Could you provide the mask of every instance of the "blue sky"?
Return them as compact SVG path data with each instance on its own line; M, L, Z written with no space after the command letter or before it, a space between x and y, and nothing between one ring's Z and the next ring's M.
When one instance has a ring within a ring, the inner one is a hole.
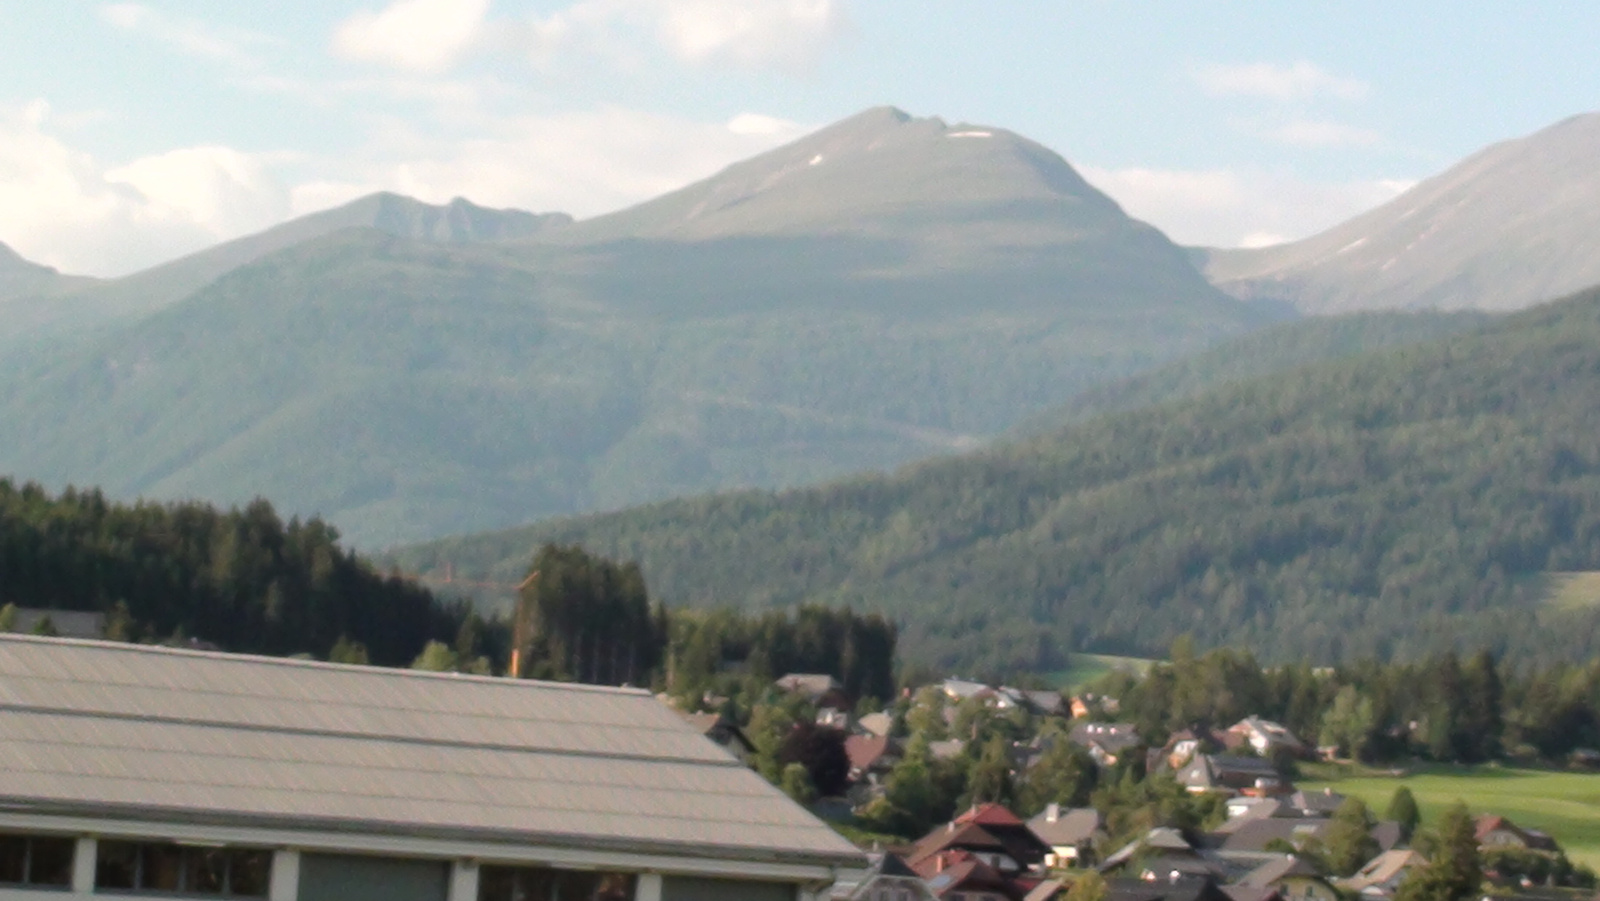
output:
M913 113L1011 128L1057 150L1128 209L1183 242L1233 245L1303 237L1373 205L1489 143L1525 134L1600 105L1600 9L1581 4L1318 3L903 0L284 0L263 4L154 0L137 3L0 1L0 241L69 272L122 273L381 188L440 202L461 194L480 203L592 215L644 199L869 106L895 104Z

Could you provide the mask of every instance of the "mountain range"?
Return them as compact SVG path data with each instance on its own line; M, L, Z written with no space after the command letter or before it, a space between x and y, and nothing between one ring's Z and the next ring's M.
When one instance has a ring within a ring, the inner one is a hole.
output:
M54 486L97 483L114 497L200 497L233 504L263 493L288 511L325 516L367 548L732 486L801 484L977 445L1079 391L1255 329L1279 315L1217 292L1161 232L1131 219L1050 150L1002 129L945 123L878 108L638 207L583 222L454 204L444 209L381 194L133 275L46 298L11 298L42 311L41 325L10 336L25 345L0 366L0 411L13 425L0 440L0 469Z
M801 486L1004 442L1003 449L1165 404L1165 409L1304 366L1485 328L1484 314L1382 314L1283 321L1285 316L1363 308L1497 310L1524 307L1586 274L1585 242L1595 233L1585 153L1600 145L1600 120L1585 116L1485 152L1369 214L1305 242L1257 251L1186 251L1124 213L1051 150L1004 129L917 117L886 107L865 112L655 200L589 221L378 194L116 280L77 279L0 252L0 304L11 326L0 338L0 470L51 485L98 484L114 497L199 498L234 504L265 494L290 513L325 515L367 549L732 488ZM408 563L505 577L530 540L566 525L491 537L461 561L407 552ZM1053 633L1053 647L1151 643L1156 633L1135 630L1097 635ZM754 586L755 602L849 595L809 585L804 591ZM666 578L674 598L704 600L693 583ZM949 512L930 506L916 513L934 522ZM950 656L929 632L927 654Z

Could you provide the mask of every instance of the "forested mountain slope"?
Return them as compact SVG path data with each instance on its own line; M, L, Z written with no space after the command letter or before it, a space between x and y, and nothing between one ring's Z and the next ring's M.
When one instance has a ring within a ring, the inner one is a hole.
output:
M755 607L817 601L890 612L904 623L903 647L910 658L957 667L1051 667L1069 649L1156 651L1186 632L1205 644L1248 645L1267 659L1338 660L1362 655L1411 658L1442 644L1488 645L1520 658L1589 654L1595 647L1597 612L1544 606L1541 574L1600 567L1600 295L1592 291L1465 335L1262 377L1161 406L1104 416L1026 442L809 490L721 494L420 546L397 555L406 569L436 570L451 562L458 577L509 577L539 541L580 542L599 552L641 562L655 596L674 603Z
M1060 407L1032 419L1015 430L1018 437L1036 435L1102 414L1127 411L1180 399L1238 381L1308 365L1441 338L1481 328L1494 320L1494 315L1474 311L1410 313L1380 311L1301 319L1273 325L1223 342L1214 347L1147 372L1086 390Z
M1204 269L1215 284L1237 297L1289 302L1305 313L1323 314L1365 309L1479 309L1505 311L1519 309L1600 284L1600 112L1570 118L1532 135L1490 146L1376 209L1306 240L1266 248L1211 251Z
M436 228L347 229L321 234L227 271L183 299L0 378L0 470L52 485L99 484L113 497L200 498L236 504L264 494L290 512L323 514L362 547L496 527L721 488L804 484L974 446L1084 389L1259 327L1271 318L1209 287L1181 250L1084 183L1061 158L1015 135L875 110L632 211L510 239L441 242Z

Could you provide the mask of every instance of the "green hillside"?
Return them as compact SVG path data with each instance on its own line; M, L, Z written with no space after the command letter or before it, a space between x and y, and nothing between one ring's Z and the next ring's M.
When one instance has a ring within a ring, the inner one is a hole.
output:
M152 313L26 365L0 359L0 470L50 485L98 484L114 497L205 498L226 504L269 495L287 511L325 516L358 546L373 547L724 488L805 484L976 446L1082 390L1260 327L1263 314L1210 288L1180 250L1083 182L1061 158L1000 129L963 138L972 129L875 110L644 206L637 213L511 235L493 229L459 242L423 221L420 204L394 228L337 230L255 257Z
M1238 381L1312 364L1464 333L1493 322L1494 316L1479 312L1369 312L1297 320L1268 326L1142 374L1097 386L1075 396L1060 407L1032 419L1015 430L1019 436L1040 434L1103 414L1127 411L1183 398Z
M726 493L419 546L397 556L407 569L509 577L541 540L577 541L608 555L640 560L656 596L675 603L753 607L819 601L889 612L904 621L903 645L909 658L972 669L1011 666L1038 671L1056 670L1063 650L1151 654L1185 633L1205 644L1246 644L1268 659L1332 660L1366 655L1409 658L1448 643L1491 646L1514 657L1553 657L1591 653L1600 614L1546 605L1543 573L1600 570L1600 309L1600 293L1592 292L1457 337L1269 375L1157 407L1110 415L1006 447L801 491Z

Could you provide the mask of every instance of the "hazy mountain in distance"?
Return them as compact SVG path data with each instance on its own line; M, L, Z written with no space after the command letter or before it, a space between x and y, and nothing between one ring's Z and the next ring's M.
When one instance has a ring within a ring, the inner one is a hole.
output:
M375 193L335 208L299 217L264 231L230 241L124 277L90 282L67 292L60 291L35 329L56 333L100 327L106 323L140 316L181 300L227 272L272 253L347 228L371 228L411 239L451 244L500 241L521 238L570 223L570 217L559 213L539 215L523 211L488 209L459 198L445 205L433 205L392 193Z
M874 110L637 209L512 240L445 244L350 227L314 237L231 270L184 298L0 383L0 414L14 425L0 436L0 471L60 484L100 484L113 496L198 497L233 503L264 493L291 512L324 514L365 548L734 486L793 486L973 447L1083 390L1262 326L1262 313L1215 290L1164 235L1127 217L1044 148L1003 132Z
M1366 309L1516 310L1600 283L1600 113L1576 116L1529 136L1491 146L1376 209L1309 239L1262 249L1208 251L1204 269L1214 284L1236 297L1284 300L1310 315Z

